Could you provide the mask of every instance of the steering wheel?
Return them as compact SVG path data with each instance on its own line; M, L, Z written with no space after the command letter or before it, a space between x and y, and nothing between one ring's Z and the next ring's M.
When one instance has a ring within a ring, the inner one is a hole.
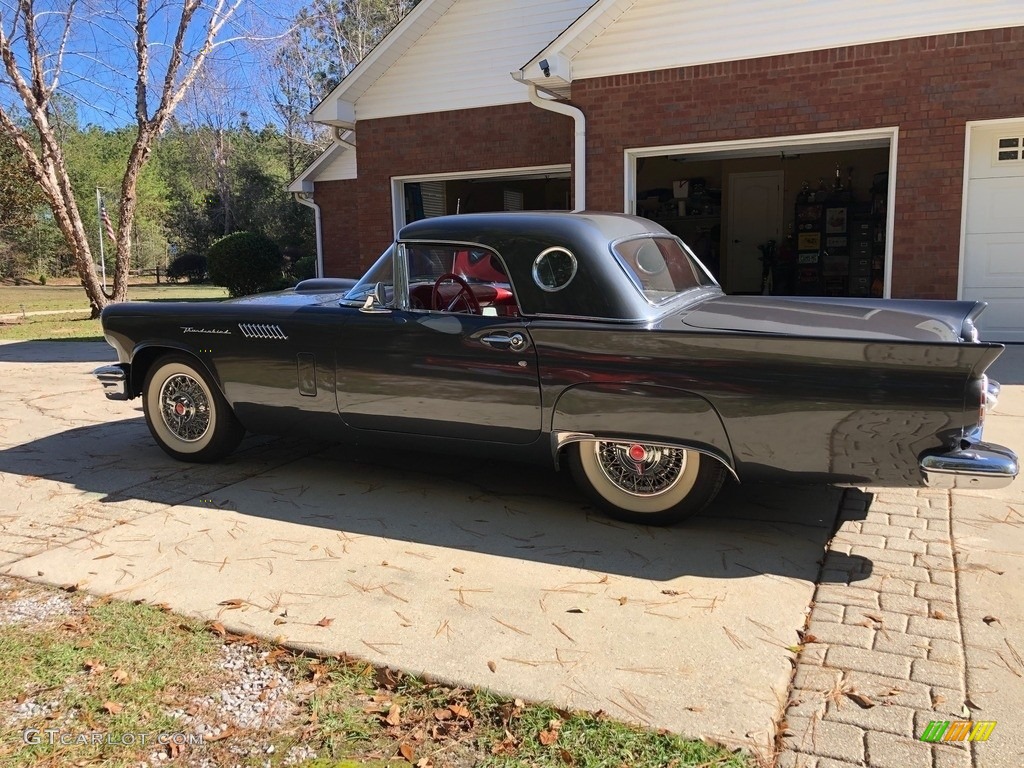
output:
M460 300L471 314L482 314L480 305L468 283L461 277L453 273L446 273L437 278L434 284L431 297L432 308L437 311L445 311L452 312ZM440 289L441 284L446 281L452 281L459 285L459 290L447 305L443 306L443 300Z

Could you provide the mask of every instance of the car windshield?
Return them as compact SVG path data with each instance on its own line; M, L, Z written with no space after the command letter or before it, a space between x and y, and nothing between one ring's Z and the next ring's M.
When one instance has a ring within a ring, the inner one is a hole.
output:
M617 260L636 287L640 290L648 301L655 304L665 302L681 292L696 288L712 287L718 284L688 248L678 238L644 236L616 242L611 248Z
M380 297L387 303L393 295L394 277L393 252L395 247L391 245L381 256L377 261L349 291L343 300L344 302L362 305L378 283L382 284L383 291Z
M453 299L450 295L454 279L468 286L481 286L481 289L469 288L483 314L510 313L516 305L506 269L500 258L488 249L441 243L400 243L389 248L350 290L342 301L351 306L362 306L376 287L380 286L378 297L385 306L395 306L395 248L399 255L398 260L404 267L408 279L409 297L408 306L415 310L446 309Z

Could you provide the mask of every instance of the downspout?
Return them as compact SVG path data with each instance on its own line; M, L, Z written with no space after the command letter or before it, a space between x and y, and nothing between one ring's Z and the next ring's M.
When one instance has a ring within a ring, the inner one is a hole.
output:
M528 86L529 99L532 104L542 109L571 117L574 122L574 195L575 206L574 212L586 210L586 122L584 113L578 108L564 102L546 98L540 96L536 84L525 81L521 71L513 71L512 78Z
M314 210L316 247L316 275L319 279L325 276L324 271L322 231L322 216L320 206L316 203L312 194L305 192L294 192L294 198L297 202ZM349 149L355 149L354 136L355 131L337 126L333 130L333 140Z
M294 198L297 202L310 208L314 211L315 225L316 255L316 277L320 278L324 277L324 269L322 239L322 234L321 211L320 207L315 201L312 194L305 192L294 192Z
M338 126L333 127L333 138L335 142L341 144L347 148L352 149L356 149L355 138L355 131L349 128Z

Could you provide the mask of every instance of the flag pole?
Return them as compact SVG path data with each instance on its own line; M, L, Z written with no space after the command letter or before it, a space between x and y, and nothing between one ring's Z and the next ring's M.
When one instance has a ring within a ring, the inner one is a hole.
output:
M96 187L96 197L99 234L100 262L102 278L102 284L104 291L107 289L105 270L105 259L103 237L104 239L104 227L102 219L102 207L101 188Z

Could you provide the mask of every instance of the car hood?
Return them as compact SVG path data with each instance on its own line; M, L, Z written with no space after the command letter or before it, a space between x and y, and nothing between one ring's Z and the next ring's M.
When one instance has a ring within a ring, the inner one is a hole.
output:
M687 327L730 332L806 336L810 337L876 340L903 340L933 342L956 342L969 339L974 320L986 306L985 302L958 301L756 296L718 296L668 317L665 327Z

